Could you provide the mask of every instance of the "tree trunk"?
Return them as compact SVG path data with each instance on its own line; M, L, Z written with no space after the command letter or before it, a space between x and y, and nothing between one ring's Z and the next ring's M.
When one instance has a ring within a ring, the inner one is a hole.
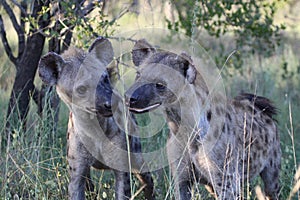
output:
M16 75L14 83L9 102L7 113L7 122L6 127L9 133L15 128L20 127L26 132L26 120L29 109L29 104L31 95L33 95L34 89L34 79L38 64L40 58L43 50L45 39L43 35L39 33L35 33L27 38L27 41L23 56L17 63L16 68Z

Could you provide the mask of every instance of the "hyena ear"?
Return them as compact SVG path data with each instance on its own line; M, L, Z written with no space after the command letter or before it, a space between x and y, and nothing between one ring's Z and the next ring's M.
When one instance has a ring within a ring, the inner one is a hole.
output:
M63 66L65 62L63 58L59 55L53 52L49 52L40 59L38 67L39 76L43 82L49 85L53 85L57 84L57 81L61 72Z
M156 52L156 49L148 43L145 39L140 39L142 40L138 40L135 44L132 51L132 58L134 65L138 66L142 64L145 60L148 57L152 54Z
M184 66L184 75L189 83L192 84L193 84L196 78L196 74L197 72L195 66L194 66L192 58L188 54L184 53L182 53L181 52L180 57L183 58L186 63Z
M96 58L102 62L106 65L108 65L113 59L114 54L112 45L109 40L105 38L100 36L93 42L88 51L92 56Z

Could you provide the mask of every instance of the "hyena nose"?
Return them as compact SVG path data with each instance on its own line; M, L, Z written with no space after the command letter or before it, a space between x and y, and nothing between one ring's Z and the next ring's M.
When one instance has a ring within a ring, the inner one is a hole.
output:
M138 100L137 98L131 96L129 99L129 103L131 104L135 104Z
M127 106L129 106L135 104L137 102L137 98L135 98L135 97L131 95L125 94L125 102Z
M104 104L104 107L107 109L111 109L111 103L108 101L107 100Z

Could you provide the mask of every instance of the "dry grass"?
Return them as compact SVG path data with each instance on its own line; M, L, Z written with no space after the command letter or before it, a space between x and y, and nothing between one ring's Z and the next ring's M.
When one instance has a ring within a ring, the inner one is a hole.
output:
M31 199L65 199L67 195L67 184L69 180L67 170L67 164L65 156L67 115L67 109L63 106L61 110L58 131L54 134L48 129L46 129L48 122L40 118L35 112L34 104L31 104L33 108L29 116L30 127L26 133L18 131L17 126L15 133L13 142L8 145L1 145L0 168L0 199ZM300 128L300 105L299 101L300 95L300 66L298 54L290 47L286 46L285 48L279 51L272 57L263 60L262 67L258 67L257 56L249 57L244 60L244 66L242 70L232 68L229 63L223 74L225 78L226 88L231 88L227 92L229 96L233 96L242 90L257 93L272 99L280 110L278 118L279 129L282 143L281 144L283 155L282 159L281 186L281 199L295 199L299 198L300 181L300 166L298 169L300 154L299 134ZM114 194L113 186L114 182L112 174L108 172L98 171L93 171L93 181L98 191L94 191L89 195L94 196L98 194L99 199L112 199ZM154 173L154 178L158 199L169 199L173 196L174 188L172 178L167 168ZM5 113L9 95L9 90L0 89L0 109L3 113L0 117L0 127L4 127L4 113ZM244 185L247 189L245 195L246 199L265 199L263 193L258 186L253 192L253 184L247 183ZM197 185L193 188L193 195L194 199L206 199L211 198L203 186ZM136 199L142 199L140 192L140 186L135 182L132 186L133 194L137 194ZM153 143L159 145L162 139L158 136ZM1 139L4 140L4 129L0 129L1 133ZM0 88L4 88L5 81L1 81ZM2 73L0 79L1 80L6 79ZM254 185L260 185L258 179ZM145 146L152 141L145 141ZM0 60L6 63L2 56ZM166 137L165 132L161 137ZM152 144L148 146L152 148Z

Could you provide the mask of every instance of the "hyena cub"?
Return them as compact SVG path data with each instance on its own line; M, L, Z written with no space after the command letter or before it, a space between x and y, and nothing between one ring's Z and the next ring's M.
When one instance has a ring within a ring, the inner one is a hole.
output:
M133 63L139 67L136 81L126 93L126 101L130 111L137 113L147 112L160 106L162 107L170 130L170 134L167 145L167 154L175 184L175 193L176 199L191 199L191 187L195 180L205 184L212 189L216 198L230 200L243 198L243 187L246 181L260 175L264 183L265 192L269 199L279 199L279 177L281 154L279 136L276 122L273 118L276 113L276 109L268 99L251 94L243 94L231 100L227 100L216 92L212 93L209 89L203 77L196 69L191 58L185 54L178 55L173 53L155 49L144 40L139 40L132 51Z
M110 76L113 70L105 68L113 59L113 51L111 43L105 38L99 37L91 46L87 53L75 48L71 48L61 56L51 52L42 57L39 64L39 75L42 81L50 85L56 85L57 93L70 109L70 113L68 131L68 148L67 157L69 164L70 181L68 189L69 189L69 199L85 199L85 187L89 179L91 166L98 169L109 169L113 170L115 177L115 199L129 199L131 194L130 186L129 165L145 187L144 192L146 199L154 199L153 183L151 174L145 171L146 166L140 154L141 150L141 145L139 139L135 137L129 137L130 149L132 153L130 158L131 163L128 162L128 156L126 138L126 134L117 123L113 115L122 115L122 100L113 90L110 81ZM129 121L130 131L137 131L135 122Z

